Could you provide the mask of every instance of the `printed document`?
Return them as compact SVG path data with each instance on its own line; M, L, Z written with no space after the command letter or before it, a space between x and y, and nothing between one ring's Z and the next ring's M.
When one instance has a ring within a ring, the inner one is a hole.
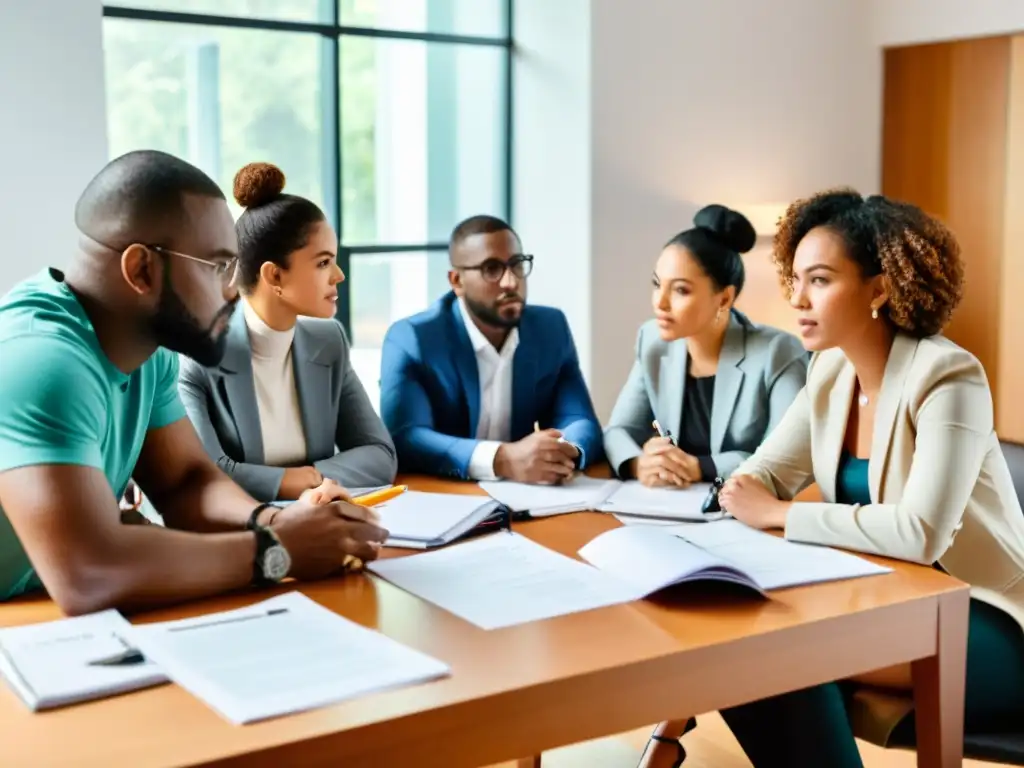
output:
M298 592L291 592L245 608L188 619L132 627L131 633L137 647L161 666L170 678L232 722L241 724L324 706L377 691L424 682L451 674L447 665L340 616Z

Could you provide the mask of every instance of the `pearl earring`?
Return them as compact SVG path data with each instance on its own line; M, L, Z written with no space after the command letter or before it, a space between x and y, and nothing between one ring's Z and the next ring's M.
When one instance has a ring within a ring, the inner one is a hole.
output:
M877 308L873 308L871 312L871 318L877 320L879 315L878 310Z
M276 295L281 296L282 294L282 289L279 287L275 287L275 289Z

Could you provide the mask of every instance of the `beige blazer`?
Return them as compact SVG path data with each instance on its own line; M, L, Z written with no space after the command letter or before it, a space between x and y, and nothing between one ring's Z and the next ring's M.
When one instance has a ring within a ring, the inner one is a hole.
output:
M791 499L813 481L819 485L823 502L794 503L787 518L786 539L839 547L930 565L936 563L945 571L970 585L972 597L1004 610L1024 628L1024 516L994 430L992 397L983 368L976 358L940 335L921 340L898 334L891 349L877 403L869 466L871 504L857 507L835 503L837 470L855 385L855 370L840 350L829 350L812 358L806 386L773 432L736 473L754 475L781 499ZM882 742L896 723L876 720L866 737ZM909 700L885 713L888 721L910 710ZM882 706L872 708L881 717Z

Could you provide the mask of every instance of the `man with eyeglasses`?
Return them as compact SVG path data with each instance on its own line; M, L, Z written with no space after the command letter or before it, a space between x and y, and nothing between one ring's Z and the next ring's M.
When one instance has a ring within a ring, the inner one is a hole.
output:
M526 305L526 282L533 265L533 256L523 253L518 235L501 219L482 215L469 218L454 228L449 245L451 291L426 311L391 325L383 342L381 372L381 415L395 442L400 470L475 480L503 478L529 483L556 484L603 458L601 429L579 367L575 345L565 315L555 308Z
M66 273L51 268L21 283L0 300L0 601L44 586L65 613L77 614L108 608L137 609L280 580L288 575L309 579L338 572L354 559L373 559L386 536L372 512L344 501L348 494L337 485L324 485L285 509L259 505L215 466L201 445L177 395L178 352L214 366L223 354L225 333L237 296L233 281L238 249L233 222L222 192L206 174L169 154L140 150L111 161L87 187L74 211L82 242ZM123 524L118 502L133 475L167 526Z

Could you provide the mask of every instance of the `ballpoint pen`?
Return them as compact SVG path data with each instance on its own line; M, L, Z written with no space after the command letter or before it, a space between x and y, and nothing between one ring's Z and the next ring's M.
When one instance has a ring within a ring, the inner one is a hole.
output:
M674 446L676 444L675 439L672 435L670 431L662 428L659 422L655 419L652 423L652 425L659 435L660 437L669 439Z

